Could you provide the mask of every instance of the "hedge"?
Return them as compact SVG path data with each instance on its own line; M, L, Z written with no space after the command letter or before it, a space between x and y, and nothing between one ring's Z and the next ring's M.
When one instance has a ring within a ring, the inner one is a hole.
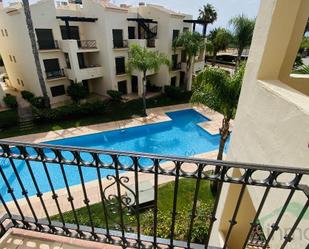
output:
M52 109L35 109L35 113L36 113L39 119L39 120L47 122L54 121L68 120L96 114L100 114L104 113L105 109L105 103L101 101L96 101L96 102L81 104L82 105L72 104Z
M8 111L4 111L0 112L0 129L5 129L17 126L18 122L18 114L16 110L6 110Z

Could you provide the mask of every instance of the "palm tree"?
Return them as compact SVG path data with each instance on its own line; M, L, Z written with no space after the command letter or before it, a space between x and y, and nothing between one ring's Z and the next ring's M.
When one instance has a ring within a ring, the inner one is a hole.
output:
M245 48L250 46L252 40L255 23L255 20L247 17L243 14L230 19L230 23L233 27L233 32L234 40L237 50L238 53L237 58L237 64L239 65L243 51Z
M204 5L202 9L199 9L199 15L198 20L202 21L204 22L203 29L203 35L206 36L207 28L208 24L213 24L217 19L217 12L214 7L210 4L206 4L208 5Z
M158 71L161 65L169 65L170 63L166 56L163 54L156 51L151 51L144 47L144 48L139 45L135 44L132 44L129 49L129 57L128 62L130 71L135 70L141 71L143 74L143 115L147 117L146 108L146 79L147 71L151 70Z
M186 87L188 88L188 86L190 71L194 62L194 59L198 54L201 50L206 48L206 44L205 40L199 33L195 32L185 31L187 32L184 32L179 36L175 39L173 45L175 51L177 47L182 47L183 50L186 55L186 70L185 79L184 79Z
M217 111L223 115L222 125L219 130L220 138L219 148L217 158L217 160L222 160L225 146L226 142L230 136L231 133L230 128L230 121L234 118L236 111L242 83L244 72L244 65L241 65L235 73L235 74L231 76L226 73L223 69L215 68L207 68L196 77L194 84L193 94L191 100L194 103L201 103L216 111ZM218 184L213 182L212 187L212 191L215 195L217 188ZM216 174L220 172L220 167L216 167Z
M26 22L29 36L32 48L32 50L36 67L36 72L38 76L39 82L42 92L44 98L44 102L46 107L50 107L50 101L47 93L47 89L45 83L42 70L41 67L38 50L36 42L35 35L31 14L30 8L28 0L22 0L24 9L24 13L26 18Z
M229 31L223 28L216 28L212 30L208 36L208 41L209 41L211 46L208 47L211 51L213 55L213 60L215 60L218 52L226 49L230 43L232 39L232 36Z

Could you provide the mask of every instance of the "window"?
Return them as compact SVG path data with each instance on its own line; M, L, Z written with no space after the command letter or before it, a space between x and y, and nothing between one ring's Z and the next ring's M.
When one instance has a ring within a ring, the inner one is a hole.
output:
M64 40L72 39L75 40L80 40L79 29L79 27L77 26L69 26L68 30L66 26L60 26L62 38Z
M5 35L8 36L8 32L6 28L5 31Z
M16 59L14 55L13 58L13 60L16 64Z
M55 86L50 88L52 96L55 97L63 95L65 95L65 90L64 85L58 85L60 86Z
M20 85L20 80L18 78L17 81L18 85Z
M56 44L55 44L53 36L52 29L35 29L37 38L38 39L38 43L39 49L54 49L56 48Z
M173 36L172 40L174 41L178 38L180 31L178 30L173 30Z
M21 84L24 88L24 83L22 79L21 82Z
M122 93L123 94L127 94L127 81L125 80L121 81L119 81L118 84L118 91Z
M69 55L68 53L64 53L64 55L66 63L68 69L71 69L71 67Z
M0 55L0 67L3 67L4 65L4 63L2 57Z
M183 30L183 32L188 32L189 30L189 28L188 27L184 27Z
M116 73L117 75L121 74L125 74L126 73L125 70L125 57L117 57L116 59L115 57L116 69Z
M9 55L9 58L11 62L13 62L12 57L13 56Z
M171 78L171 86L176 86L177 78L176 76L175 76Z
M3 29L1 29L2 36L4 37L5 36L4 33Z
M172 54L172 68L174 69L178 69L178 54L174 54L173 56Z
M135 39L135 27L128 27L128 33L129 39Z
M113 36L113 40L114 48L124 48L123 35L123 30L119 29L114 29L112 30Z

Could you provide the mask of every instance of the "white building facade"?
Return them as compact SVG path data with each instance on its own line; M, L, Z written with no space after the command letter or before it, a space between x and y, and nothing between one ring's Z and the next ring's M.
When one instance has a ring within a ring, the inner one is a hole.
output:
M128 72L127 68L128 56L128 51L130 44L135 43L166 54L172 63L171 67L162 66L159 72L150 72L147 77L148 90L154 88L161 89L166 85L183 86L185 71L185 56L180 48L175 51L172 45L173 39L183 32L192 29L192 24L183 21L190 20L191 16L174 12L157 5L141 4L137 7L122 5L118 7L106 1L92 0L86 0L81 3L63 3L57 2L56 7L53 0L42 0L30 6L37 42L42 70L45 78L45 82L52 105L63 102L69 98L66 94L67 86L74 82L81 82L88 88L89 92L101 96L105 96L108 90L117 90L127 94L134 93L138 95L142 95L142 75L138 72ZM10 87L19 91L27 90L32 92L38 96L42 95L37 74L24 14L21 3L0 9L0 50L9 79ZM201 55L192 70L198 71L204 68L204 59ZM188 83L187 89L191 89L191 82Z

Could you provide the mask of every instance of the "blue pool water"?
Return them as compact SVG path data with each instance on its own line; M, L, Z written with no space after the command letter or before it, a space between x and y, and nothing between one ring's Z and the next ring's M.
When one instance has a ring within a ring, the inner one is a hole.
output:
M218 148L219 140L219 135L211 135L197 125L197 123L208 121L206 117L192 109L166 113L172 120L166 122L110 131L70 138L46 142L47 144L60 145L77 146L90 148L151 153L166 155L189 156L212 151ZM15 164L25 188L27 189L29 196L36 195L36 190L25 162L21 160L14 160ZM38 183L41 192L47 192L51 191L48 181L41 162L30 162L30 166ZM10 184L14 191L16 198L23 198L22 191L11 166L2 162L2 166ZM65 183L61 174L61 170L59 165L49 163L47 166L49 172L55 189L61 189L65 187ZM77 167L71 166L65 168L65 170L68 180L70 186L80 184L80 180ZM86 182L95 180L97 176L95 169L87 168L83 168L83 174ZM7 193L7 189L1 176L0 178L0 193L6 201L12 200L12 196ZM109 174L115 174L113 170L103 169L101 173L103 177ZM122 163L126 164L128 159L124 158ZM148 163L145 162L145 168ZM68 160L70 156L68 152Z

